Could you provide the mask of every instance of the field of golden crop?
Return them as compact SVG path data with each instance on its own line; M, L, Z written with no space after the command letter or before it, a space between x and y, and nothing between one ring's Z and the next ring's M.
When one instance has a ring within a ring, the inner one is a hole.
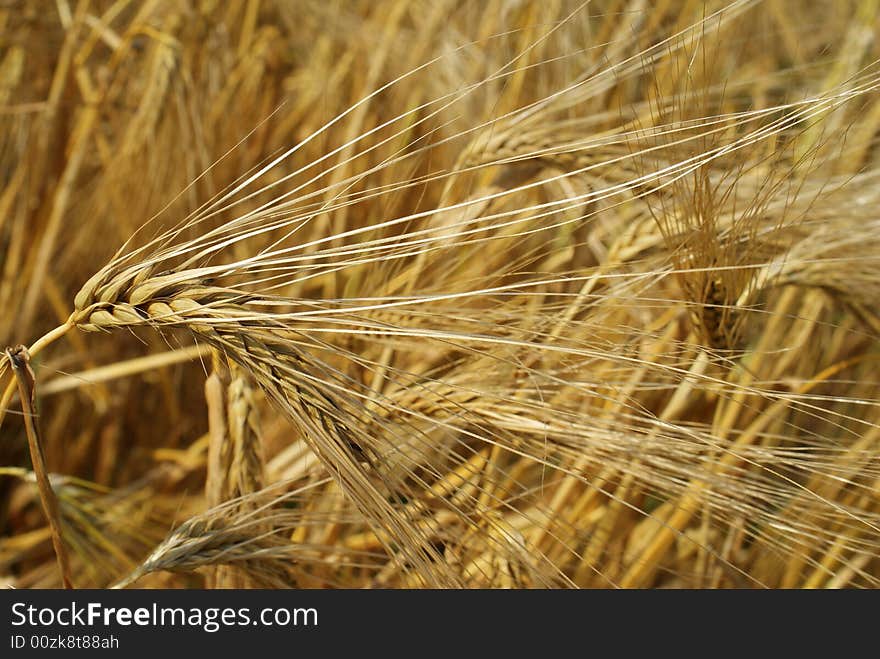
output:
M271 588L873 588L880 585L880 6L879 0L241 0L1 0L0 5L0 343L0 499L0 584L20 588L74 587Z

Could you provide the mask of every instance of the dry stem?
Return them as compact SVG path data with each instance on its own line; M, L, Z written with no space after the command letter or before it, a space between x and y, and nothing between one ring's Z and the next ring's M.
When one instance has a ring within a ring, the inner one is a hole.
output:
M28 443L35 476L44 510L50 526L52 541L64 586L69 589L73 587L70 575L70 566L63 539L60 514L56 497L49 480L45 464L37 419L35 400L35 376L29 364L30 356L28 348L21 346L7 348L6 353L15 375L21 400Z

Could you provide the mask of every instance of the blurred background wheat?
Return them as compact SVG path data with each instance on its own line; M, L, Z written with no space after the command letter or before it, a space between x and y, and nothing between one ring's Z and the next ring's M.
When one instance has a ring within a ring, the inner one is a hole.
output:
M877 383L880 285L880 2L860 0L323 1L1 1L0 9L0 338L5 345L29 342L60 326L50 347L33 351L41 439L75 587L503 587L872 588L880 584L880 390ZM21 402L4 361L0 440L0 580L19 589L62 584L29 455Z

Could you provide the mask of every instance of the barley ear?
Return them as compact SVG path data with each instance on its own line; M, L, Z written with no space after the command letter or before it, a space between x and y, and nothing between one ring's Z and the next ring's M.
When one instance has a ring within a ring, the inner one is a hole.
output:
M214 508L225 502L259 491L263 484L263 462L259 426L252 388L245 371L233 363L227 364L216 350L213 354L213 370L205 384L205 393L208 409L210 439L206 483L206 503L209 508ZM212 567L208 582L212 588L242 588L255 586L247 573L237 566L219 565ZM247 504L238 507L243 513Z

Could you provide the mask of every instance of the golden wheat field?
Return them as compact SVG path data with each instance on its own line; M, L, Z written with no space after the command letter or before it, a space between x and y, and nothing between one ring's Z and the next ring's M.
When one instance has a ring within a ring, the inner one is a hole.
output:
M0 344L0 526L0 586L21 588L876 588L880 577L880 0L338 0L1 0L0 5Z

